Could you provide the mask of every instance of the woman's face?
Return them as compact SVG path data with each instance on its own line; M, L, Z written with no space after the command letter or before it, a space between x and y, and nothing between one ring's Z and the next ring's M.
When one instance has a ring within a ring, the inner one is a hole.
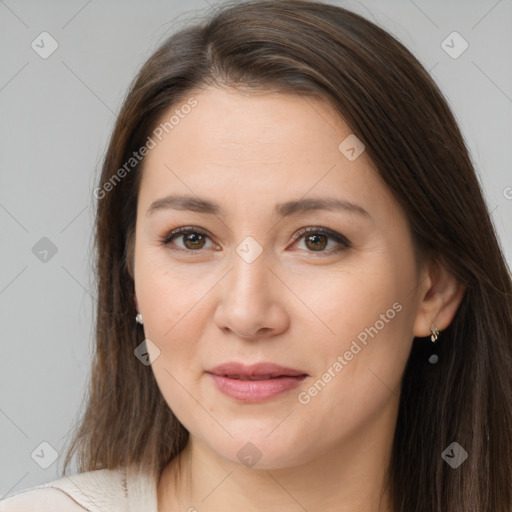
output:
M193 109L175 105L161 121L166 122L174 113L178 117L154 138L155 145L146 156L137 209L134 270L138 310L142 313L154 375L168 405L196 442L227 460L268 469L296 465L357 444L356 440L373 432L392 439L401 379L416 328L421 285L405 215L372 165L348 127L323 100L280 93L258 95L211 87L193 95ZM244 365L272 364L278 367L242 368L220 368L232 363ZM322 202L340 202L328 209ZM171 238L171 231L185 229ZM188 199L166 200L170 196Z

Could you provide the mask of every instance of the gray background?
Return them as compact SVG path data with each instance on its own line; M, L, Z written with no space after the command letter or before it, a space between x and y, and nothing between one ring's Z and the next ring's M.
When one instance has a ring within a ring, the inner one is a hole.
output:
M0 72L0 312L2 332L0 370L0 497L57 478L61 459L44 469L52 454L45 441L63 456L70 429L79 412L92 355L93 339L92 317L94 304L90 247L95 199L92 194L114 119L127 87L137 70L167 34L216 3L212 0L180 1L46 1L0 0L0 45L2 49ZM421 0L367 1L334 2L357 12L389 30L418 57L440 86L452 106L470 148L509 266L512 259L512 169L512 0L434 1ZM455 30L470 44L467 50L456 59L448 55L440 44ZM58 42L58 49L45 60L30 45L45 30ZM38 242L46 236L58 250L55 254L38 252L48 241Z

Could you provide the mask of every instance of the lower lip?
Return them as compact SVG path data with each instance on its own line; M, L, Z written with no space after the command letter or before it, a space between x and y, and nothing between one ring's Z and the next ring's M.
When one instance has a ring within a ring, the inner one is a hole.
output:
M241 380L208 373L213 379L218 389L226 395L243 402L259 402L270 399L296 387L305 379L305 375L295 377L285 376L271 379L259 380Z

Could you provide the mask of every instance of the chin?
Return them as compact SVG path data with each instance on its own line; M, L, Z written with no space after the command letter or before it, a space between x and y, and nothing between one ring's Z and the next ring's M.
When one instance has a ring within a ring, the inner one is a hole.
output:
M278 435L274 432L269 435L270 430L266 428L264 432L247 428L241 435L233 435L233 439L226 435L221 439L205 439L204 442L221 457L231 463L249 468L265 470L281 469L299 465L308 460L308 454L300 451L306 443L309 453L312 447L310 443L304 442L304 436L298 436L298 440L294 443L293 437L284 430ZM276 428L276 421L272 427Z

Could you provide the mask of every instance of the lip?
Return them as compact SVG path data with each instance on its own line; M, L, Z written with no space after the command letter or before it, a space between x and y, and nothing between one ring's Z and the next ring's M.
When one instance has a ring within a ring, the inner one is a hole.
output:
M306 372L267 362L258 363L253 365L245 365L241 363L229 362L217 366L206 372L213 380L217 388L226 395L243 402L261 402L275 397L298 386L308 375Z

